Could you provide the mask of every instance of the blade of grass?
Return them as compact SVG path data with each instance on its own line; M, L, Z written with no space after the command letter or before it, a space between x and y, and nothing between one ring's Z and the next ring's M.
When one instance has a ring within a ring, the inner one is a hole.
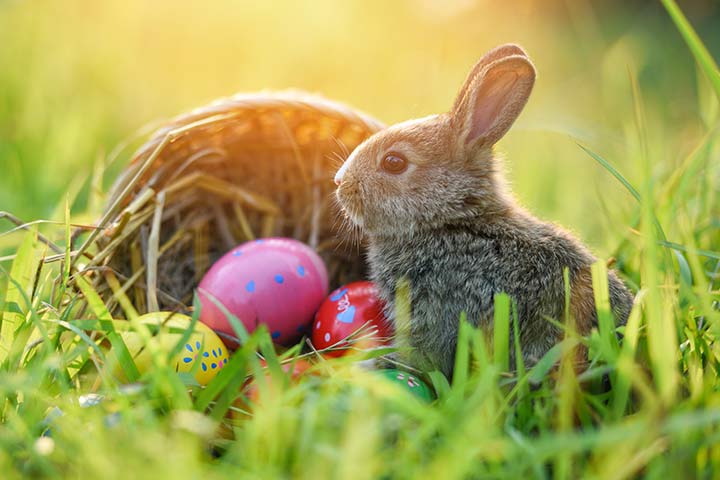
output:
M664 6L674 23L678 31L682 36L687 44L695 59L712 85L718 100L720 100L720 70L711 55L694 29L674 0L660 0Z
M99 295L84 277L78 275L76 279L76 283L83 294L92 312L97 316L98 320L104 321L108 329L106 335L111 344L112 351L114 352L114 357L120 366L128 381L133 382L137 381L140 377L140 373L134 361L130 352L122 338L115 330L113 326L113 319ZM113 365L108 364L109 371L112 371Z
M632 383L631 370L636 353L640 331L641 313L640 305L645 294L645 291L640 291L636 296L635 303L628 318L624 331L624 335L619 356L617 363L618 365L616 379L611 399L612 403L612 417L618 419L625 413L630 397L630 387Z
M509 370L509 349L510 345L509 336L510 314L510 297L506 294L502 293L495 296L494 303L493 347L494 363L497 365L501 372L505 372Z
M532 368L528 374L530 383L535 384L539 384L546 379L548 374L561 358L563 351L571 349L578 345L578 340L573 338L564 338L561 342L556 344L549 350L543 356Z
M468 368L470 363L469 348L470 337L472 332L472 327L467 321L467 317L465 312L461 312L459 322L459 327L456 351L455 364L453 372L453 388L457 387L457 390L462 391L468 378Z
M604 262L598 261L591 266L592 282L597 315L598 319L598 328L601 342L600 343L605 361L612 364L615 360L619 351L619 347L615 330L615 324L613 315L610 304L607 267Z
M449 393L451 388L450 384L445 376L439 371L435 370L428 373L430 379L434 390L439 398L443 398Z
M513 335L514 356L517 382L515 386L507 396L506 402L516 395L519 399L516 413L520 421L525 422L532 416L532 408L529 396L530 388L530 378L526 371L522 350L517 309L515 302L511 302L511 310L513 325L512 331Z
M210 302L220 310L227 319L232 327L241 345L248 341L249 335L245 326L238 317L232 314L216 297L206 290L198 288L198 290L194 296L193 303L196 307L196 311L200 314L201 303L199 300L198 293L202 293Z
M62 265L62 269L59 287L58 297L56 301L59 304L64 298L70 275L71 238L70 220L70 199L66 198L64 205L64 223L65 221L64 230L65 242L64 257Z
M24 320L15 330L9 354L6 360L8 368L12 371L20 367L24 356L30 354L27 348L29 344L34 344L39 335L40 341L45 344L45 352L49 354L52 344L46 326L37 313L36 305L33 305L33 299L27 296L22 286L10 276L9 282L16 287L17 291L21 295L25 309L21 313Z
M33 227L26 235L16 254L9 273L2 269L0 273L9 276L10 281L5 292L4 305L10 305L15 304L19 306L32 296L33 286L40 265L39 244L37 234L37 227ZM14 340L15 331L25 322L25 314L4 309L0 314L0 364L6 359Z
M623 185L640 204L642 202L642 198L640 194L620 172L612 166L609 162L599 155L581 144L577 143L578 146L586 152L589 156L595 160ZM657 235L660 237L660 241L666 241L665 233L656 217L653 214L652 221L657 231Z
M720 260L720 252L715 252L707 250L697 249L684 246L673 242L665 241L658 241L657 243L662 246L678 251L701 256L714 259L716 260Z
M640 202L641 198L640 194L620 172L616 169L606 160L598 154L594 152L580 143L576 143L580 148L586 152L589 156L595 160L612 175L619 181L638 202Z
M243 345L243 346L232 355L229 361L198 395L194 403L194 408L199 411L205 411L216 398L222 394L222 398L217 400L221 402L213 408L213 418L220 420L225 414L231 403L240 393L240 387L245 381L247 369L247 360L254 352L257 347L255 337L251 336Z

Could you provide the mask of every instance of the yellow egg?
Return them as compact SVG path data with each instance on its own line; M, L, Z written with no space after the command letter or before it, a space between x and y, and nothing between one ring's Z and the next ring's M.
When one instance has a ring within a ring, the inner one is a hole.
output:
M194 372L194 377L199 384L205 385L211 381L229 360L227 348L216 334L204 324L198 321L194 327L194 331L184 343L181 350L171 361L171 367L178 372ZM191 318L181 314L166 312L153 312L137 317L141 323L151 326L152 342L159 347L161 351L168 352L175 347L191 324ZM150 351L145 346L140 335L132 330L120 333L140 373L145 373L152 365ZM122 380L123 376L119 366L113 370Z

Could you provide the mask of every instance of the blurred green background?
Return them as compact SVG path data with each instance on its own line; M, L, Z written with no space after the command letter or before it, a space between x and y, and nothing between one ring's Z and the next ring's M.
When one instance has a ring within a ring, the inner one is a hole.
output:
M646 114L649 149L655 174L667 176L703 135L702 119L715 107L698 81L692 57L658 1L562 1L420 0L212 1L12 1L0 0L0 208L28 221L39 218L60 219L66 192L81 191L72 209L78 220L91 222L102 204L88 204L88 184L94 166L103 165L114 148L146 126L234 92L292 88L309 90L349 104L389 123L447 110L471 65L488 49L503 42L517 42L526 47L539 69L539 79L526 111L498 148L506 155L509 178L522 202L540 216L569 226L601 255L610 255L627 230L633 202L625 190L575 144L580 141L607 158L632 181L642 177L637 162L625 162L637 150L630 76L637 77ZM679 2L714 56L720 58L720 1ZM108 186L131 153L130 147L105 171L104 186Z

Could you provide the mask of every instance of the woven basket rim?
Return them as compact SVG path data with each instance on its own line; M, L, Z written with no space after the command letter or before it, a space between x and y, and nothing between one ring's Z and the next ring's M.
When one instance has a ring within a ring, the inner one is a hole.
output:
M132 174L131 167L151 154L167 136L177 129L199 121L205 121L216 116L223 118L236 112L239 117L242 112L249 113L273 109L313 111L324 117L341 119L348 123L359 125L371 132L375 132L384 129L386 125L372 116L345 103L327 98L321 95L297 89L287 89L283 90L263 90L256 92L241 92L214 100L209 103L171 117L160 126L152 130L145 141L134 151L125 167L116 178L109 190L109 198L115 197Z
M263 90L256 92L241 92L225 97L218 98L206 104L172 117L162 126L156 129L148 136L148 140L136 150L132 157L132 161L139 157L154 141L166 135L180 124L189 123L196 119L208 117L234 111L260 111L264 109L272 109L285 108L313 110L327 117L342 118L351 123L359 123L372 131L382 130L387 125L361 110L340 101L332 100L319 94L297 89L286 89L284 90Z

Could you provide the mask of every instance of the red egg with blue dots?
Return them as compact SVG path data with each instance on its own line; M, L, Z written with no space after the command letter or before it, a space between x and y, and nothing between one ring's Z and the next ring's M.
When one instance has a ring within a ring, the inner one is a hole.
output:
M304 333L325 296L328 288L328 277L326 268L321 258L308 246L296 240L285 238L265 238L244 243L224 255L207 272L198 286L198 295L201 305L200 320L221 335L224 342L231 347L237 346L231 339L237 336L229 320L215 302L219 302L232 314L241 320L248 332L252 332L261 324L266 324L274 341L281 344L292 344Z
M376 285L368 281L357 281L336 289L324 302L316 314L312 330L312 341L315 348L319 350L333 347L326 353L331 356L340 356L344 354L349 344L346 340L351 336L355 336L354 346L360 349L367 349L390 343L393 333L392 327L383 314L384 304L379 297Z

